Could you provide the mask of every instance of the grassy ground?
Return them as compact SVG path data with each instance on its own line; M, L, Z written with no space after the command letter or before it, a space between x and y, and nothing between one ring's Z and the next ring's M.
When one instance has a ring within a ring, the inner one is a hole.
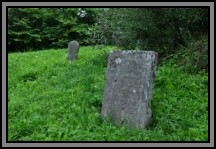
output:
M15 141L19 140L26 141L118 141L188 141L199 140L204 141L208 140L208 77L205 73L194 76L186 73L176 65L174 61L169 61L158 67L152 102L153 114L153 120L151 125L145 130L129 130L124 127L118 127L100 119L100 109L102 101L105 82L105 77L108 53L112 48L108 47L103 50L92 49L91 47L81 47L79 54L79 60L70 64L66 59L67 55L67 49L55 50L47 50L35 52L17 53L9 54L8 59L8 137L9 141Z

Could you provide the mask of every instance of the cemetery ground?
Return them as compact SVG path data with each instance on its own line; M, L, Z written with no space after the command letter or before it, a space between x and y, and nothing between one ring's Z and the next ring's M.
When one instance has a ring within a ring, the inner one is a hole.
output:
M92 47L81 47L79 53L78 60L71 63L67 62L67 50L63 49L55 50L53 49L34 52L14 53L8 55L8 140L11 141L208 141L208 73L201 73L196 75L192 75L186 72L175 63L175 58L165 62L158 66L154 83L152 103L153 116L151 124L145 130L130 130L123 126L115 126L110 122L102 120L100 115L104 91L107 61L109 51L113 49L112 47L106 47L102 50L93 49Z

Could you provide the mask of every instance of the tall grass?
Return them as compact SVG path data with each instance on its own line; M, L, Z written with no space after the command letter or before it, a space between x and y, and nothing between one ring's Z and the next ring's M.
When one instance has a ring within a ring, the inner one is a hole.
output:
M79 59L71 63L67 62L67 49L51 50L47 50L35 52L17 53L9 54L8 59L8 140L11 141L75 141L191 141L195 140L204 141L208 140L208 77L206 73L200 74L194 76L185 72L172 61L170 61L158 67L155 83L153 97L152 101L153 115L152 123L144 130L129 130L123 126L116 126L109 122L103 121L100 117L100 110L103 98L107 60L109 52L112 48L107 46L102 50L93 49L92 47L82 47L79 52Z

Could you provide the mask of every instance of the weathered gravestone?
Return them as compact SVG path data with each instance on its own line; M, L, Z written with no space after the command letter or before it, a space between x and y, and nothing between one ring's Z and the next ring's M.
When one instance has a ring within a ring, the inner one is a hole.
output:
M107 69L106 83L104 95L104 99L102 105L102 109L101 114L104 119L108 119L113 121L117 125L121 124L125 124L129 128L140 128L142 129L149 124L152 115L151 104L150 106L152 95L153 83L157 66L157 62L158 54L153 51L119 51L117 52L113 52L109 57Z
M74 41L69 42L68 47L68 60L70 61L77 60L79 49L79 43L78 42L74 40Z

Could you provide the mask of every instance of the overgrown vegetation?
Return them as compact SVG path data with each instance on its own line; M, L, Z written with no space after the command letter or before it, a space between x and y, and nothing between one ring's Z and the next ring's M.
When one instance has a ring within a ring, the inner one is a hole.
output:
M8 141L110 141L208 141L208 136L208 49L209 11L208 7L192 8L163 8L156 8L8 8L8 131ZM100 113L104 90L107 61L109 50L151 50L159 53L159 60L152 101L153 116L152 123L144 130L129 130L123 126L116 126L111 123L101 119ZM67 46L70 40L78 40L81 46L78 60L71 63L67 62Z
M209 8L205 7L193 8L153 8L147 7L149 8L8 8L8 52L26 51L33 50L40 50L50 48L65 48L70 40L78 40L81 46L88 45L115 45L127 50L128 49L133 50L137 49L142 50L152 50L159 53L159 63L161 63L163 59L171 56L172 55L182 55L182 46L185 49L184 56L179 64L187 65L187 67L196 66L196 68L190 71L194 73L205 70L207 73L208 67L208 44L209 16L208 18Z
M101 41L106 44L111 45L117 45L125 49L135 50L135 49L151 51L155 51L159 53L159 63L163 62L163 59L175 55L182 55L182 49L184 46L184 53L185 57L181 59L182 61L182 66L185 66L185 62L188 67L195 65L197 67L194 69L190 69L195 73L199 71L206 70L208 69L208 64L205 63L208 61L208 28L209 30L208 21L208 8L204 7L198 8L162 8L120 8L102 9L97 18L99 23L96 27L101 36Z
M39 50L49 48L62 48L66 47L69 42L74 39L78 40L80 44L85 45L92 44L93 40L91 38L91 29L95 22L95 9L85 8L8 8L8 44L9 52L25 51L34 50ZM83 15L85 11L86 15Z
M100 110L102 101L105 82L106 67L108 54L112 47L106 47L102 50L90 47L81 47L78 60L72 63L68 63L67 58L67 50L63 49L55 50L53 49L35 52L15 53L8 55L8 141L93 141L195 141L208 141L208 77L207 73L192 75L177 65L177 57L165 62L159 66L157 71L152 102L153 114L153 120L151 125L145 130L129 130L122 126L117 127L111 123L104 121L100 118Z
M178 51L180 52L174 56L178 59L178 64L185 67L183 68L188 72L192 74L196 74L204 71L207 72L208 72L209 65L208 60L208 53L209 49L208 44L208 39L207 35L203 35L198 39L194 40L189 44L187 48L185 47Z

